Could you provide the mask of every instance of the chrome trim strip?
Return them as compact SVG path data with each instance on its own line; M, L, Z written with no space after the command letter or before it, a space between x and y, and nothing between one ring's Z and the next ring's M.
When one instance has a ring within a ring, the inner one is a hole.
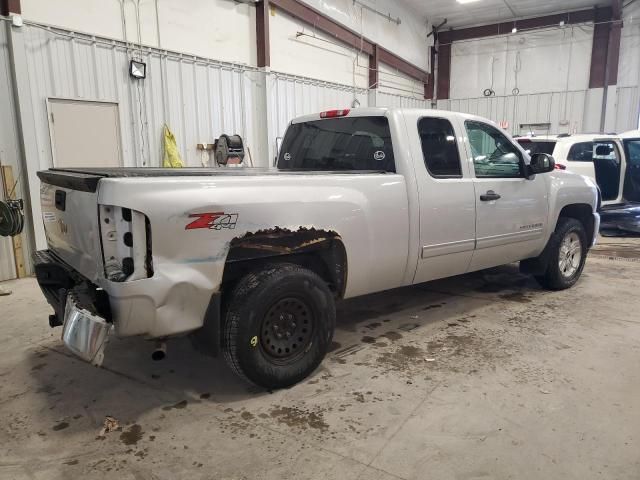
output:
M477 239L476 250L499 246L514 243L537 239L542 237L544 233L543 227L519 232L517 232L490 236Z
M468 239L440 244L430 245L422 247L422 259L451 254L460 253L468 251L473 251L475 248L475 239Z

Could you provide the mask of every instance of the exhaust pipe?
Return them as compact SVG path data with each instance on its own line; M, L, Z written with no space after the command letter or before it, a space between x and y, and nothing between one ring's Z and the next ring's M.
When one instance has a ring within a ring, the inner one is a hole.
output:
M153 351L151 356L153 361L158 361L163 360L166 356L166 354L167 346L165 341L157 341L156 344L154 351Z

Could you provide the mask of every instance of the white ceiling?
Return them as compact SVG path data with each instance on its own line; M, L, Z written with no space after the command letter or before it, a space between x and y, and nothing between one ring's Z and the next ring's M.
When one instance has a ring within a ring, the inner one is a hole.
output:
M612 0L478 0L471 3L461 4L456 0L402 0L415 11L427 17L433 25L438 25L444 18L448 20L445 28L453 28L488 24L522 18L527 18L600 6L609 6Z

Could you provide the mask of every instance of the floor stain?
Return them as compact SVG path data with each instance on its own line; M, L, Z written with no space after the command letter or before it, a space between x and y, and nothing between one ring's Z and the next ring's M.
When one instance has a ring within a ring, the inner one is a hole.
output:
M376 339L374 337L370 336L363 336L361 340L363 343L372 344L376 343Z
M67 465L71 466L76 465L80 462L76 459L72 460L70 460L62 463L65 465Z
M280 407L270 410L270 416L277 421L290 427L305 429L310 428L324 432L329 429L329 425L325 422L322 411L310 411L295 407Z
M254 419L255 418L254 415L247 411L243 411L241 414L241 418L247 421L250 421Z
M174 409L182 409L186 408L188 404L188 400L184 400L170 406L166 406L162 408L164 411L168 411Z
M401 340L402 336L400 333L394 331L390 331L385 333L381 336L393 341Z
M60 422L52 427L52 430L55 431L59 431L65 429L69 427L69 423L67 422Z
M509 301L513 301L521 303L530 303L532 302L531 298L524 293L525 292L521 292L517 291L519 292L514 292L500 295L501 299Z
M122 432L120 436L120 440L126 445L137 445L138 441L142 439L144 433L141 426L137 424L133 424L128 430Z

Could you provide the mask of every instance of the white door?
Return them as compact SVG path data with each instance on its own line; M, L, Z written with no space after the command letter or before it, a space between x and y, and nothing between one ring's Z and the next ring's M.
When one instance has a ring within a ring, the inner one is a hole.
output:
M618 140L605 139L599 140L594 140L593 160L595 171L595 177L602 196L602 205L618 204L623 202L623 190L626 168L626 163L622 154L623 147Z
M524 175L524 163L522 153L504 134L494 127L484 122L467 120L465 124L467 135L467 145L475 174L476 236L476 248L471 262L470 271L501 265L537 255L544 248L544 235L548 220L548 199L546 183L540 174L528 180Z
M564 164L568 170L574 173L587 176L596 181L593 157L594 145L593 141L586 141L572 144L566 153L566 160L559 156L556 155L555 150L553 156L557 163Z
M412 152L412 156L416 159L415 168L420 208L420 252L414 282L417 283L467 273L475 245L475 204L473 180L466 162L461 161L464 157L461 131L456 132L455 128L460 128L455 117L419 117L415 123L407 116Z
M94 167L122 167L118 108L118 104L110 103L57 99L48 99L48 105L50 134L54 167L59 168Z

